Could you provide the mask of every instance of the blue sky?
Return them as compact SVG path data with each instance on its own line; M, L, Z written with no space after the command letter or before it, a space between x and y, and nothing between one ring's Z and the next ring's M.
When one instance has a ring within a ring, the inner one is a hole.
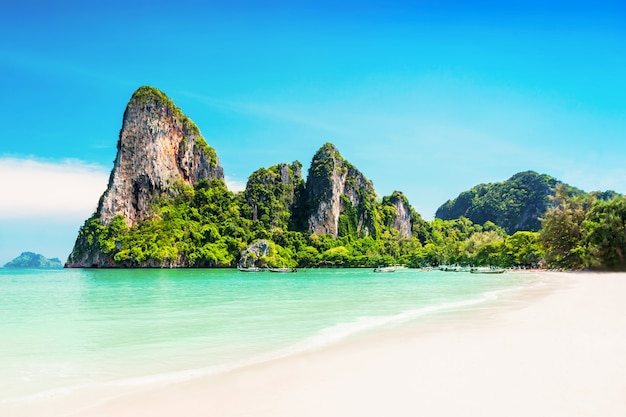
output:
M504 180L522 170L537 170L589 191L611 189L626 194L626 7L623 2L593 1L586 2L492 1L333 2L159 1L7 1L0 15L0 92L2 136L0 152L0 266L26 249L66 260L81 223L94 211L112 167L124 108L136 87L149 84L164 91L200 128L208 143L216 149L231 187L239 190L253 170L299 159L307 168L315 151L326 142L333 142L344 156L372 180L380 197L400 189L423 216L431 220L438 206L476 184Z

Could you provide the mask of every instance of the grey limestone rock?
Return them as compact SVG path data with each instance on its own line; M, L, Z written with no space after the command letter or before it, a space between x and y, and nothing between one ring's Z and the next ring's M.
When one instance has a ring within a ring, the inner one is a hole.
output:
M203 179L224 179L223 170L213 149L209 147L193 122L187 117L162 92L150 87L141 87L132 97L125 111L118 144L118 150L108 187L100 201L98 212L103 225L108 225L114 216L121 215L125 218L128 226L132 226L150 215L151 206L159 195L176 193L176 188L172 186L179 181L193 185Z
M139 88L132 96L125 111L117 147L117 154L107 188L101 198L95 215L103 226L109 226L116 216L121 216L130 228L152 215L152 207L160 196L175 196L179 189L176 185L182 183L193 186L201 180L224 179L223 170L214 149L208 145L195 124L163 93L155 88L145 86ZM119 267L112 258L101 250L101 244L97 238L86 236L79 232L74 248L66 263L66 267ZM152 259L142 263L141 267L177 267L176 263L164 265Z
M363 174L347 161L343 159L334 145L327 143L314 155L308 174L306 188L308 196L308 205L309 211L308 220L309 230L315 234L329 234L335 237L339 236L339 227L340 215L353 207L356 218L350 219L356 222L356 232L365 235L370 234L373 220L370 216L367 207L374 207L376 198L373 184Z

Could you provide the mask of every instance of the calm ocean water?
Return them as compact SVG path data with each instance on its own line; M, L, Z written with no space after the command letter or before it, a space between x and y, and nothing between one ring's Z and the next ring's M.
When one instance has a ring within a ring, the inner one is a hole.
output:
M48 397L57 397L100 387L110 389L188 379L321 348L353 336L419 320L427 320L441 313L487 306L505 294L539 283L540 277L532 274L481 275L464 273L424 272L408 269L385 274L375 274L370 270L342 269L301 271L297 273L244 273L233 270L77 270L21 271L0 269L0 404L17 404Z

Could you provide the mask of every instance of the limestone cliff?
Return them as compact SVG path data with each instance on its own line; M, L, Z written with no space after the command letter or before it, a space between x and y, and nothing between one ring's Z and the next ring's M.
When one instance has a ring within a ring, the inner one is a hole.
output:
M133 95L125 111L118 144L118 150L108 187L100 201L98 211L102 225L108 225L114 216L121 215L125 218L128 226L132 226L151 214L151 206L161 194L175 192L174 184L180 181L193 185L203 179L223 179L223 170L213 149L209 147L195 124L164 94L156 89L144 86L138 89Z
M375 226L374 211L376 200L373 184L358 170L341 156L336 148L331 143L325 143L313 157L308 174L306 186L308 213L308 223L309 231L315 234L329 234L335 237L342 235L376 235L377 231Z
M341 243L346 244L364 237L372 237L362 245L355 245L354 250L362 252L355 266L366 265L370 256L382 256L387 245L371 244L373 240L407 239L416 236L423 242L429 229L420 226L420 219L402 193L397 192L381 201L377 198L372 182L342 156L331 143L324 144L313 157L305 184L301 162L284 163L256 170L249 178L244 193L232 193L227 190L222 169L214 150L208 146L195 124L160 91L150 87L141 87L132 96L125 111L117 147L117 154L107 188L99 201L97 210L80 229L73 250L66 263L67 267L155 268L174 267L227 267L257 264L286 267L295 266L299 262L305 265L349 265L342 260L334 260L335 253L325 255L329 240L325 238L310 238L309 234L346 238ZM256 241L263 242L242 253L241 249Z
M383 199L383 208L389 208L390 213L388 221L388 226L398 231L401 238L412 238L412 232L413 223L412 218L412 210L407 198L404 194L396 190L392 195Z
M288 228L292 213L302 193L304 186L304 182L302 178L302 166L299 161L295 161L290 165L284 162L266 169L262 168L254 172L248 179L244 193L246 201L249 205L251 210L250 217L253 221L261 220L267 228L279 227L284 229Z
M107 189L100 199L96 213L85 224L79 233L73 250L66 263L66 267L115 267L120 266L112 257L119 242L102 242L103 236L93 232L104 226L109 234L126 227L132 227L152 215L152 207L160 196L175 196L179 189L175 184L184 183L192 186L202 180L224 180L223 170L214 149L208 146L196 125L162 92L151 87L144 86L139 88L132 96L125 111L117 147L117 153ZM178 266L176 260L163 261L148 259L137 266L149 267Z

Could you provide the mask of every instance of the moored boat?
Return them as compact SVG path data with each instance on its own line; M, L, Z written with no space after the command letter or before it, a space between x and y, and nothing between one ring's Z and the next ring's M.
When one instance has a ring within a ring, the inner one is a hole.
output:
M270 268L268 269L270 272L287 273L297 272L297 269L295 268Z
M485 267L483 268L472 268L470 272L472 273L479 274L501 274L505 272L505 269L499 268Z
M265 272L265 270L264 268L254 267L238 267L238 270L242 272Z
M470 272L470 268L466 266L464 267L456 265L443 265L445 266L440 266L439 269L445 272Z
M386 266L388 267L379 266L372 271L377 272L395 272L397 268L394 266Z

